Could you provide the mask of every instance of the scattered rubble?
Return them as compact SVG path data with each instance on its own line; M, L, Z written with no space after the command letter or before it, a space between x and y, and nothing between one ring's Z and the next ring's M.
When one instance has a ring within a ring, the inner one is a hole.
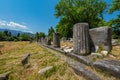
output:
M108 55L108 51L101 51L101 53L103 56L107 56Z
M116 39L112 39L112 45L115 46L119 44L118 40Z
M10 71L2 74L0 74L0 80L8 80L9 74L12 72Z
M49 66L49 67L44 68L39 71L38 74L41 75L47 71L53 68L53 66Z
M103 55L99 53L91 53L91 56L99 57L103 57Z

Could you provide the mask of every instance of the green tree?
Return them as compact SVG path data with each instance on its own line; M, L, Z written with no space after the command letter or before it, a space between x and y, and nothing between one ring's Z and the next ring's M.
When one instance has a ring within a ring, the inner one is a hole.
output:
M45 38L46 36L44 32L40 32L39 35L40 39L41 37Z
M9 33L6 29L4 32L5 36L9 36Z
M39 33L37 31L35 35L35 39L38 43L39 37Z
M18 32L17 37L20 37L20 33L19 34Z
M114 11L118 11L119 10L120 12L120 0L113 0L112 5L112 6L109 11L109 13L113 13Z
M113 39L114 38L120 38L120 14L117 15L119 16L115 19L110 20L110 22L109 22L112 28ZM109 10L110 15L111 14L116 11L119 11L120 13L120 0L113 0L111 7Z
M30 36L27 34L24 33L20 35L20 40L23 41L29 41L30 40Z
M48 36L50 40L53 40L53 33L55 32L53 27L50 27L49 31L48 29Z
M90 27L91 28L98 27L98 25L103 19L103 14L107 6L107 4L102 0L60 0L58 4L55 7L55 16L60 19L60 20L56 27L56 31L60 33L62 37L72 37L72 28L75 23L84 22L85 22L89 23Z
M8 36L11 37L12 35L12 33L10 32L8 32Z
M117 15L119 16L115 19L110 20L109 23L112 28L112 34L113 38L117 39L120 38L120 15Z
M0 41L4 41L5 39L5 34L2 32L0 32Z

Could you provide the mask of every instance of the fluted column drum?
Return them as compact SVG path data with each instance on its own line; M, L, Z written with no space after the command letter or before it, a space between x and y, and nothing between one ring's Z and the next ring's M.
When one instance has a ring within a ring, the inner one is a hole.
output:
M53 46L56 47L60 47L60 34L58 33L53 33Z
M74 53L81 55L86 55L90 53L90 46L89 33L89 27L88 23L78 23L74 25L73 28L73 43Z

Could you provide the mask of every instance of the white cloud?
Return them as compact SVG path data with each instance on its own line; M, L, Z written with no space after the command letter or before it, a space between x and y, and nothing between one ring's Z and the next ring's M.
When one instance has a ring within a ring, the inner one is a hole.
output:
M27 26L19 24L20 23L16 23L11 21L12 22L7 23L6 25L10 27L16 28L27 29Z
M21 29L28 30L27 26L11 21L9 22L1 20L0 21L0 27L3 28L18 29Z
M0 21L0 26L6 26L6 21Z
M20 24L13 21L8 22L3 20L0 20L0 28L3 28L15 30L20 30L21 31L33 33L34 32L30 31L26 25Z

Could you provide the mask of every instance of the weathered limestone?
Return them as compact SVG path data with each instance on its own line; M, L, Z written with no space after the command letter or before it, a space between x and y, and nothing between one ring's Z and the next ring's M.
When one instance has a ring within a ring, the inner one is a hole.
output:
M44 68L39 71L38 74L41 75L47 71L53 68L53 66L49 66L49 67Z
M10 71L2 74L0 74L0 80L8 80L9 74L12 72Z
M44 38L42 36L41 41L42 46L44 43Z
M113 75L115 77L116 77L120 78L120 61L110 60L100 60L95 62L94 61L93 66L98 68L104 71L106 71Z
M73 52L73 47L71 48L67 48L67 47L62 50L66 52L66 53L70 53Z
M58 33L53 33L53 46L56 47L60 47L60 34Z
M116 39L112 39L112 45L115 46L119 45L119 41Z
M67 63L71 66L69 67L72 67L77 74L81 76L80 74L82 74L85 79L86 77L86 80L103 80L94 73L86 68L85 67L83 64L76 62L69 62Z
M74 53L81 55L86 55L90 53L90 47L89 43L90 45L89 40L89 25L86 23L78 23L74 25L73 28L73 41Z
M46 45L51 45L51 40L47 37L45 41L46 41Z
M101 27L97 28L94 28L89 30L91 42L91 48L92 52L96 52L100 49L107 51L111 51L112 50L111 37L111 28L107 27Z
M51 40L49 39L48 38L47 45L51 45Z
M28 53L24 56L23 57L21 61L22 65L25 66L23 65L28 64L30 58L30 54Z
M78 61L87 65L92 65L92 61L90 60L88 56L83 56L77 55L73 53L71 53L67 54L67 55L77 60Z

